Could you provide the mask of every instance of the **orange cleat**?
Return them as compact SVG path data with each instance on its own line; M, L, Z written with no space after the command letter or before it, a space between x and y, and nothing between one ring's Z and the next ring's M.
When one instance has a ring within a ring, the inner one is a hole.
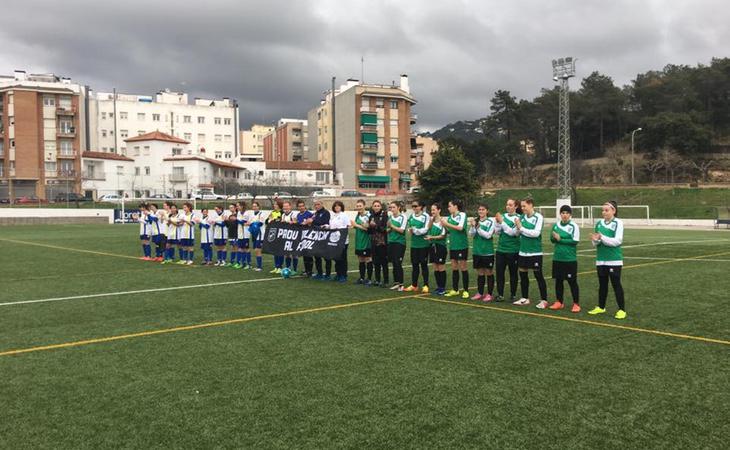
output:
M402 289L402 290L406 292L413 292L418 290L418 287L414 285L412 285Z
M558 310L563 309L564 305L563 303L559 301L555 301L548 309L553 310Z
M579 313L581 310L581 308L579 304L574 303L571 309L571 312L574 313Z

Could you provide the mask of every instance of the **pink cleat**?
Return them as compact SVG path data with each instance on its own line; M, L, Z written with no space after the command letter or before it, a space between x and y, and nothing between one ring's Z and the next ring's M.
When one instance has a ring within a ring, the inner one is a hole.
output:
M492 302L493 300L493 296L489 294L485 294L482 299L483 302Z
M476 301L481 300L482 296L479 293L475 294L475 295L471 297L471 301L472 300Z

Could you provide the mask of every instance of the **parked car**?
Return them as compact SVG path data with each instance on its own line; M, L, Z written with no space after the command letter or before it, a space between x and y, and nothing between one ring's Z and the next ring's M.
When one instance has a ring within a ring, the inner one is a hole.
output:
M281 192L275 192L273 196L273 198L278 199L292 199L293 197L293 195L292 194L288 192L283 191Z
M388 189L378 189L375 194L376 196L380 196L389 195L393 193Z
M54 202L79 202L87 201L92 200L80 194L71 192L69 193L59 193L55 198Z
M225 200L228 198L225 196L220 194L216 194L213 190L205 190L201 191L199 190L195 190L190 194L190 199L201 200Z
M29 196L24 196L16 198L14 201L15 204L33 204L44 203L42 204L48 203L48 201L44 199L40 199L37 197L33 195Z
M363 197L366 195L365 194L359 191L355 190L346 190L342 192L340 196L343 197Z
M327 197L335 197L334 193L329 191L319 190L320 191L315 191L310 194L310 197L314 198Z
M227 200L249 200L249 201L254 199L253 195L247 192L243 192L235 195L228 196Z
M119 195L115 194L106 194L101 196L96 200L99 202L118 202L122 200L122 199Z
M168 194L155 194L148 197L150 199L163 199L161 200L173 199L173 196L172 196Z
M8 198L0 198L0 204L8 204L10 203L10 199Z

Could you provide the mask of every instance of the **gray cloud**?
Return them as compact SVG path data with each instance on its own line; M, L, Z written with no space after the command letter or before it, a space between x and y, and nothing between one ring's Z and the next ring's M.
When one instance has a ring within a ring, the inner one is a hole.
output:
M579 1L525 0L514 2L459 0L432 2L413 0L225 1L187 2L130 0L123 2L4 0L0 22L0 74L17 69L66 75L102 91L116 87L119 91L150 94L164 88L182 89L201 97L230 97L239 100L243 125L305 115L318 101L333 75L342 81L349 77L360 77L360 56L365 56L365 81L390 84L401 73L409 73L422 128L433 128L455 120L483 116L495 89L508 89L519 97L532 98L544 87L552 86L550 59L571 54L578 58L579 78L597 70L613 77L620 84L628 83L638 72L661 68L667 63L696 64L724 54L730 46L730 12L720 0Z

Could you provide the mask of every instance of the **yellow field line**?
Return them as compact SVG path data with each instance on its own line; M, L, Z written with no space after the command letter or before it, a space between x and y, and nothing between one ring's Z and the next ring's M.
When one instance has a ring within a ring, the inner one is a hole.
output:
M139 260L139 257L102 252L89 250L72 248L68 247L59 246L48 244L43 244L34 242L11 239L0 239L0 241L4 241L13 243L29 245L48 248L84 253L106 256L108 256L129 259Z
M164 334L207 328L218 327L226 325L245 323L260 320L292 316L347 308L381 303L415 297L415 295L401 295L399 296L373 300L356 302L299 310L248 317L238 318L219 321L174 327L106 337L96 338L42 346L11 350L0 352L0 357L36 352L76 347L143 337Z
M501 307L453 301L421 296L419 295L417 298L433 302L485 309L546 319L552 319L594 326L624 330L650 334L711 343L726 345L730 345L730 341L719 339L702 337L642 328L600 322L554 315L547 313L539 313L520 310L508 309Z

